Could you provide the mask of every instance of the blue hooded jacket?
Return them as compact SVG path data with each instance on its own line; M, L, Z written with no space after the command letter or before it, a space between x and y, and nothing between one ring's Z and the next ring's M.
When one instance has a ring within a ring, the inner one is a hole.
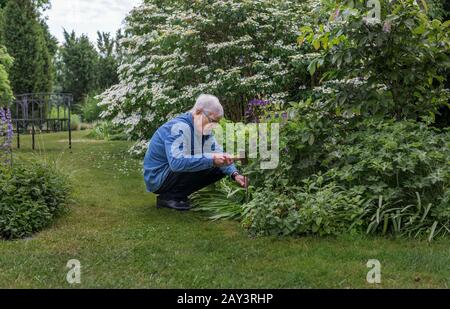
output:
M174 172L193 172L207 169L213 167L212 153L222 153L223 150L212 135L205 135L200 138L194 139L194 130L193 117L190 112L186 112L172 119L157 129L150 140L143 164L144 175L144 179L146 186L148 192L153 192L159 189L171 171ZM234 164L220 168L224 174L230 175L237 170ZM209 151L204 152L205 149Z

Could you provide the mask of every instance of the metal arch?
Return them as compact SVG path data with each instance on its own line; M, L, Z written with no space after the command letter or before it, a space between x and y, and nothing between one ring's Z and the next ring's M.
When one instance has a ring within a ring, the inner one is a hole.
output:
M13 100L11 100L11 110L13 115L12 120L16 127L17 139L17 148L20 148L20 135L21 129L27 130L27 129L31 123L32 145L32 149L35 150L35 136L36 126L38 126L40 131L42 132L44 124L47 132L53 131L54 132L62 131L66 126L69 136L69 149L72 149L72 136L70 119L71 109L73 102L73 95L70 93L24 93L15 95ZM56 117L48 117L53 107L57 107L57 113ZM62 108L63 115L60 115L60 109ZM53 130L49 127L53 124Z

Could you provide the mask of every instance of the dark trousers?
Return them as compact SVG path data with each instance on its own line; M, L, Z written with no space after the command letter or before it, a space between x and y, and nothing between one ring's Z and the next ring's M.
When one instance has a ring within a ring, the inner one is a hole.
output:
M159 198L165 200L186 200L189 195L223 178L225 175L218 167L195 172L170 172L160 188L153 193L159 194Z

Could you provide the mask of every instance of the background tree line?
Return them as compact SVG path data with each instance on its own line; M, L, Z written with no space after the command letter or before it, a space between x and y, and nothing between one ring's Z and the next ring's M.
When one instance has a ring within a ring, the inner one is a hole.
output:
M85 34L77 35L74 31L69 32L64 29L64 42L59 42L50 32L44 12L51 8L51 0L0 0L0 45L2 49L0 53L0 79L2 96L7 97L12 93L16 94L38 92L68 92L74 95L74 109L79 111L89 95L93 96L114 84L118 81L117 73L118 59L117 39L121 37L120 31L114 36L109 33L98 32L97 42L93 43Z

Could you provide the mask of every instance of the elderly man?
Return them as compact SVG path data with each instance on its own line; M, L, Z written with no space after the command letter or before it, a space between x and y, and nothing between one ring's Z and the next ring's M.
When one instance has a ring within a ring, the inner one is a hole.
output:
M191 110L176 117L167 122L158 129L151 138L144 160L144 179L148 191L158 194L157 201L157 208L164 207L179 210L189 210L191 207L188 201L188 196L192 193L223 178L226 174L244 188L248 185L248 179L240 174L233 163L235 158L224 152L211 133L213 129L224 115L223 109L217 97L210 95L202 94L198 98L194 106Z

